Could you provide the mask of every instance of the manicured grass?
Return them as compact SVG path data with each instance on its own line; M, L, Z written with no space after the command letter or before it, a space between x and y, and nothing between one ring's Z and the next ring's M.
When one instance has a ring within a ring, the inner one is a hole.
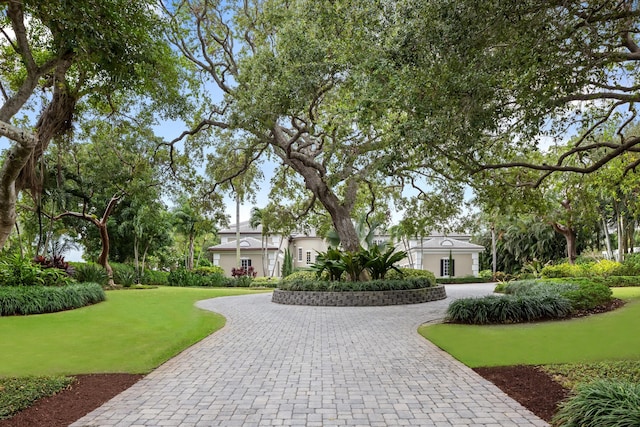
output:
M0 317L0 377L40 375L61 375L91 373L146 373L194 343L222 327L225 321L221 315L198 309L193 305L196 301L220 296L248 294L254 292L243 289L214 289L172 288L165 287L147 290L111 291L107 293L107 302L71 311L43 315Z
M640 360L640 335L636 330L637 322L640 317L640 288L615 288L614 297L630 300L626 306L615 311L582 319L513 325L485 326L446 324L427 325L420 327L419 332L426 338L470 367L549 364L595 362L606 360Z

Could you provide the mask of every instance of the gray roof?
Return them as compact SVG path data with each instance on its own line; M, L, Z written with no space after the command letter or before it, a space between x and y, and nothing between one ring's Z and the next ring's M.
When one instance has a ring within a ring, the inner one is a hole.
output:
M262 244L260 240L250 237L245 237L240 239L240 250L262 250ZM235 251L237 248L236 241L234 240L229 242L220 244L207 248L208 251ZM268 250L278 250L279 248L277 246L268 244L264 247Z
M249 221L242 221L239 223L240 233L243 234L261 234L262 228L259 224L256 228L252 228L249 224ZM218 234L231 234L236 235L236 226L237 225L233 224L228 228L218 231Z
M428 240L422 245L422 249L434 251L461 250L466 250L472 252L480 252L485 250L484 246L479 245L449 237L436 237ZM421 249L419 246L411 249Z

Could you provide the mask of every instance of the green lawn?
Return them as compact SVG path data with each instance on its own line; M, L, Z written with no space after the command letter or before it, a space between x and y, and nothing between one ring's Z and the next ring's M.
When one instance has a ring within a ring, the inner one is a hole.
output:
M194 303L199 300L221 296L247 294L253 292L243 289L201 289L165 287L147 290L109 291L106 302L76 310L50 314L28 316L0 317L0 376L55 375L120 372L125 373L146 373L194 343L222 327L225 321L222 316L195 308Z
M637 326L640 319L640 286L631 288L614 288L614 296L628 301L626 306L613 312L572 320L513 325L480 326L445 324L425 325L419 328L419 333L470 367L493 366L552 364L594 362L606 360L640 360L640 336L637 332Z

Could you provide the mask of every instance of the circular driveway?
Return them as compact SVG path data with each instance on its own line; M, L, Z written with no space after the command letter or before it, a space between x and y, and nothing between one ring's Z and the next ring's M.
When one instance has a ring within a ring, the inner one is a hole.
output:
M199 302L198 307L220 313L227 318L226 326L161 366L132 387L78 421L73 426L419 426L544 426L548 425L490 383L419 335L416 330L420 324L441 319L449 303L455 298L484 295L492 292L493 285L447 285L447 300L404 306L370 307L313 307L272 304L270 294L217 298Z

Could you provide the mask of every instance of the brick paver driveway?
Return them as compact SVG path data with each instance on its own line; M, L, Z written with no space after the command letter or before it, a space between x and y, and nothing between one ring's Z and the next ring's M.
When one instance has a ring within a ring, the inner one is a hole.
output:
M452 298L491 293L492 285L456 285L447 287L448 300L405 306L375 307L310 307L277 305L270 302L271 294L219 298L200 302L200 307L223 314L227 319L226 326L157 369L135 385L77 422L73 426L395 426L543 426L547 425L493 385L418 335L416 329L422 323L442 318L445 309Z

